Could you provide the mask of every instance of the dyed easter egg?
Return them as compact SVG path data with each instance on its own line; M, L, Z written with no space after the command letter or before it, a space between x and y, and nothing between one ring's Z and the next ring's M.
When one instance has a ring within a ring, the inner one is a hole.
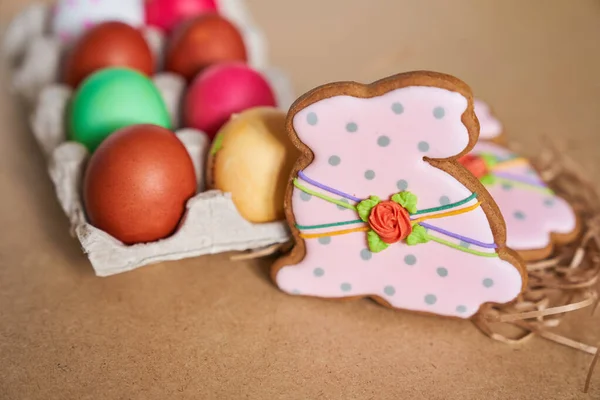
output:
M157 88L149 78L134 70L122 68L108 68L95 73L86 79L79 87L75 93L68 108L67 127L69 139L82 143L93 152L104 139L117 130L130 125L141 124L153 124L169 129L172 123L165 104Z
M108 67L128 67L149 76L153 74L154 64L153 55L146 41L140 31L122 22L105 22L97 25L84 34L67 56L64 67L64 80L69 86L76 87L86 77L96 71Z
M269 84L261 74L244 64L240 63L228 63L213 66L207 69L192 82L184 100L184 118L186 125L200 130L208 134L212 138L224 123L228 121L232 114L238 113L250 108L261 106L275 106L276 102L273 92Z
M190 81L200 72L210 65L224 62L239 61L245 62L247 58L244 42L240 33L232 23L217 14L205 14L181 25L173 34L167 48L165 66L166 70L179 74Z
M217 12L217 6L214 0L147 0L145 5L146 19L147 24L153 26L169 31L175 27L181 22L187 19L209 12Z
M118 21L126 23L135 27L142 26L144 22L144 0L58 0L54 7L51 25L52 32L61 39L62 43L69 44L76 40L86 31L98 23L109 21Z
M104 231L126 244L141 243L155 241L171 235L176 229L185 211L187 201L196 193L196 179L193 164L184 146L172 132L164 128L152 125L134 125L117 131L101 144L89 161L85 175L83 192L85 208L91 224Z
M240 214L247 220L257 223L271 222L284 219L284 198L290 173L300 153L288 137L285 125L287 113L271 107L258 107L238 114L223 126L216 137L210 152L208 179L209 186L232 194L232 199Z

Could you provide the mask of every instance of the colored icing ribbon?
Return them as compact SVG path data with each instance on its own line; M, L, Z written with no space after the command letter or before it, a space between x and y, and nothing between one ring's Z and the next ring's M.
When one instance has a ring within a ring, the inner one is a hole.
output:
M542 186L533 185L519 181L517 181L510 179L504 178L497 176L495 176L496 180L501 183L504 183L520 187L526 189L537 191L548 194L553 195L554 193L550 188Z
M356 207L342 201L312 190L300 184L296 178L293 182L296 187L304 192L349 209L356 210ZM298 173L301 179L321 189L352 200L358 203L363 200L350 195L308 178L301 170ZM460 201L441 206L420 210L410 215L417 215L424 214L451 209L469 202L477 197L477 193L472 193L470 196Z
M477 208L482 204L479 201L475 204L461 209L455 210L450 211L438 214L430 215L418 218L411 218L412 225L418 224L425 220L442 218L450 216L459 215L473 210ZM306 226L302 225L295 225L299 229L316 229L339 226L347 225L365 222L360 219L355 220L347 221L340 222ZM411 215L416 215L416 213Z
M528 184L535 186L542 187L546 187L544 183L538 179L531 178L510 173L504 172L496 172L495 167L493 170L493 175L497 177L510 180Z
M350 229L337 231L320 233L310 234L300 234L300 237L308 239L315 238L344 235L346 234L358 232L366 232L370 230L371 229L367 226L363 226L365 227L361 227Z
M451 232L442 228L436 227L432 225L427 223L421 222L420 225L425 228L445 235L462 241L466 243L472 244L484 248L489 248L496 249L497 245L494 243L485 243L462 235Z
M305 175L303 171L299 171L298 176L305 181L321 189L338 195L353 201L358 202L362 201L362 199L356 197L328 186L325 185L311 179Z
M467 203L476 198L477 197L477 193L472 193L470 196L460 201L441 206L420 210L410 215L417 215L430 213L435 212L442 211L454 208Z
M447 246L463 252L469 253L475 255L485 257L489 257L491 258L500 256L495 252L484 252L472 249L467 248L451 242L445 240L436 236L428 235L428 238L431 240Z
M329 223L317 225L302 225L296 224L296 228L303 230L319 229L331 227L341 226L354 224L359 223L364 223L364 221L360 219L355 219L357 220L345 221L341 222Z
M427 234L427 238L432 241L442 244L460 251L480 256L489 257L496 257L499 255L494 252L484 252L468 248L448 241L438 237ZM316 239L326 237L338 236L358 232L367 232L371 229L368 226L362 227L338 231L310 234L300 234L300 237L304 239ZM490 248L496 248L496 244L486 244L460 235L452 234L457 236L462 237L464 242L477 245L484 245L481 247ZM440 227L435 229L441 229Z
M514 157L506 159L500 159L499 157L486 153L487 157L493 157L495 164L490 166L491 175L495 181L520 187L524 189L528 189L542 192L548 194L554 194L554 192L546 186L544 182L539 179L536 179L511 173L505 171L512 168L520 166L526 166L530 165L529 161L525 158L521 157ZM493 184L493 182L488 182L481 180L487 185Z
M444 217L457 215L465 213L474 210L480 206L481 202L478 201L477 203L467 207L461 209L449 211L438 214L429 215L412 220L411 221L415 224L419 223L424 220L444 218Z
M418 224L425 228L462 241L463 242L485 248L496 249L497 245L494 243L485 243L462 235L451 232L442 228L437 227L427 223L422 222ZM367 231L370 229L366 226L357 228L338 231L320 233L310 234L300 234L300 237L305 238L317 238L331 236L336 236L350 233ZM363 222L360 218L359 220L350 221L339 223L328 224L308 226L296 225L297 228L302 230L311 229L316 229L334 226L338 226L347 224ZM427 236L431 238L431 234Z
M421 225L422 227L462 241L462 242L478 246L484 248L494 249L498 246L493 243L486 243L458 234L449 231L424 222L425 220L442 218L466 213L476 209L481 205L480 201L470 206L456 210L449 210L467 203L477 198L477 193L473 193L461 201L437 207L421 210L411 214L413 216L421 214L427 214L440 211L446 211L439 214L428 215L418 218L411 218L412 225ZM354 228L320 233L301 233L300 237L306 239L310 239L343 235L358 232L367 232L371 229L368 225ZM298 179L294 179L293 183L299 190L337 205L357 211L356 206L347 203L310 189L301 184ZM498 257L497 253L493 252L483 252L468 248L429 234L426 235L428 239L461 251L476 255L487 257ZM298 174L301 179L318 188L354 201L360 203L361 199L325 185L310 178L301 171ZM360 219L315 225L295 225L299 230L319 229L342 226L360 223L365 223Z
M356 207L350 204L346 203L342 201L328 196L312 190L300 184L297 179L294 179L293 183L296 187L304 192L327 201L352 210L356 210Z
M504 170L513 168L521 166L528 166L530 162L526 159L521 157L516 157L518 158L514 158L504 161L500 161L495 165L493 166L492 170L496 171L497 170Z

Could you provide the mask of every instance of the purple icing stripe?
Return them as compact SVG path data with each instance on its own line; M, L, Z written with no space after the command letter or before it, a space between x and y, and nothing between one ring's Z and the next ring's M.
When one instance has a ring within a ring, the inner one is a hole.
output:
M545 187L547 186L541 181L539 179L535 179L524 176L508 173L502 172L498 172L494 171L493 174L501 178L512 180L518 182L529 184L534 186Z
M303 180L309 183L314 186L326 191L336 194L350 200L354 201L358 203L362 201L362 199L353 196L322 184L309 178L302 171L298 171L298 176Z
M485 243L463 236L459 234L453 233L444 229L428 224L428 223L421 222L418 224L424 227L424 228L429 229L456 239L458 239L466 243L472 244L480 247L487 248L493 248L494 250L498 246L494 243L488 244L490 243Z

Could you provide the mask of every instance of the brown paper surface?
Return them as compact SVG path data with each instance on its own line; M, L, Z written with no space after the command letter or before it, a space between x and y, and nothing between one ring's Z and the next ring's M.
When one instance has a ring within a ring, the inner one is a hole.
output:
M481 334L471 323L391 311L366 300L344 303L289 297L277 291L266 276L270 260L228 261L228 255L209 256L155 265L111 278L96 278L76 240L68 235L68 222L59 207L41 155L26 126L25 113L9 92L9 74L2 68L0 102L0 399L241 399L600 399L600 370L595 372L588 395L581 392L592 356L536 337L516 346L501 344ZM520 142L531 155L541 146L543 134L564 141L566 150L594 176L600 174L600 44L600 3L595 0L502 1L306 0L300 1L248 0L252 12L269 39L273 63L289 72L299 93L325 82L350 79L367 82L404 70L429 69L451 73L471 84L475 94L489 102L503 121L512 141ZM592 345L600 345L600 315L590 318L588 308L568 315L557 331ZM0 0L0 19L3 25L30 0Z

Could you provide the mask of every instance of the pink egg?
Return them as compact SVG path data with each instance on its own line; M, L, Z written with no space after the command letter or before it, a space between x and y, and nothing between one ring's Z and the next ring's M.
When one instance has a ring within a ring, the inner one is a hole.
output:
M232 114L238 113L251 108L261 106L276 106L275 96L269 84L261 74L242 63L222 63L209 67L196 77L188 90L184 104L184 119L187 126L201 130L213 138L217 131L228 121Z
M216 12L218 9L215 0L148 0L146 3L146 18L147 24L158 27L166 31L170 31L184 20L195 17L201 14L209 12Z

